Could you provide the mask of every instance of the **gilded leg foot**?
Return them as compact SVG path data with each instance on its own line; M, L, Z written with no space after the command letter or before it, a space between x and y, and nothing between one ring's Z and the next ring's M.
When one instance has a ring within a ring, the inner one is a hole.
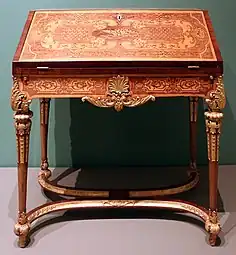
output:
M209 219L206 221L205 226L206 229L209 234L209 243L211 246L215 246L218 235L221 230L221 228L220 224L218 220L217 212L215 211L209 211Z
M18 242L18 246L22 248L26 247L28 245L30 238L29 240L30 223L28 223L25 213L19 213L18 217L18 221L15 225L14 229L14 233L19 237Z
M18 223L15 225L14 232L19 238L18 241L18 246L21 248L25 248L28 244L30 240L29 235L30 228L30 224L28 223L22 224Z

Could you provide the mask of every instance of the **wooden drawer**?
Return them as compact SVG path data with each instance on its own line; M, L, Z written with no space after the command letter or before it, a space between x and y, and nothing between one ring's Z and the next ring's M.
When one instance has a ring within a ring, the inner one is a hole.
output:
M29 79L23 79L25 80L17 79L20 83L20 89L28 94L29 99L47 97L53 98L68 97L83 97L87 96L98 97L105 97L109 94L128 94L132 96L140 96L151 95L155 97L184 96L196 96L205 97L212 86L212 83L209 77L141 77L137 77L117 75L118 76L96 77L67 77L62 78L54 77L33 77Z

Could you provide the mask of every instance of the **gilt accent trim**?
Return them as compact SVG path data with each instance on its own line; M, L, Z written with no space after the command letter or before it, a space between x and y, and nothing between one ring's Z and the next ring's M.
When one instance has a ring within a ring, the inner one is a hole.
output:
M141 96L137 96L133 97L130 91L130 86L128 77L118 75L118 76L110 78L108 81L107 87L108 89L107 93L104 97L96 96L86 96L82 98L83 102L87 101L94 105L98 107L114 107L115 110L119 112L119 111L123 110L124 106L129 107L134 107L142 105L151 100L151 101L155 101L155 97L153 95Z
M215 112L219 112L225 108L226 102L225 90L224 87L223 76L218 76L214 81L213 87L214 85L214 90L209 93L205 101L206 101L207 104L210 111Z
M13 86L11 92L11 107L13 111L20 112L28 112L29 110L29 106L31 102L31 100L29 100L27 95L25 92L21 91L20 87L20 83L19 78L13 77Z

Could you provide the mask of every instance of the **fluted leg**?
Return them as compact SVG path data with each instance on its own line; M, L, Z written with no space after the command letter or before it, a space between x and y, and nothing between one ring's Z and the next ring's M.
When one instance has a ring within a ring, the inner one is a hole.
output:
M20 237L18 243L20 247L25 247L29 240L28 236L30 228L30 225L27 218L26 209L27 187L28 162L29 150L29 146L31 126L31 119L33 115L29 108L30 102L32 101L28 99L28 95L21 91L21 84L26 80L19 77L13 77L13 85L11 93L11 105L12 109L15 113L14 117L15 123L16 136L17 154L18 181L18 219L14 229L15 234Z
M218 180L218 167L219 149L219 145L221 125L221 120L224 114L213 112L205 112L206 120L206 128L208 144L208 149L209 171L209 199L210 203L209 214L209 222L207 222L207 229L210 234L209 241L212 246L215 245L217 237L220 231L220 224L218 220L217 211L217 202Z
M208 148L209 172L209 198L210 202L209 211L209 219L206 223L206 228L210 235L209 242L213 247L216 243L217 237L221 229L217 213L217 203L218 181L218 170L219 156L220 138L223 115L221 111L225 105L225 98L223 81L223 77L219 77L215 79L213 84L214 90L209 94L209 98L206 99L206 103L208 104L208 110L205 114L206 122L206 128Z
M51 173L51 171L47 168L49 167L48 162L47 148L48 146L48 129L49 117L50 103L50 99L46 98L42 98L44 99L40 99L40 124L41 142L41 170L40 174L44 174L48 177L50 177Z
M198 101L198 97L191 97L189 98L190 112L190 168L195 170L197 167L196 161L197 155L197 125Z
M18 213L18 221L15 227L15 234L19 236L19 241L18 243L20 247L25 247L28 242L28 235L30 228L30 224L27 222L26 211L27 184L28 161L29 149L29 143L30 137L31 123L32 111L26 112L17 112L14 117L15 121L16 137L17 142L18 164L18 200L19 206Z

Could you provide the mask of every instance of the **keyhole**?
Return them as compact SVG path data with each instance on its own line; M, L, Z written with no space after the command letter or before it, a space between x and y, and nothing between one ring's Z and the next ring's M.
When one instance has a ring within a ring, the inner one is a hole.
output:
M118 14L117 16L117 20L120 21L121 21L122 17L121 14Z

